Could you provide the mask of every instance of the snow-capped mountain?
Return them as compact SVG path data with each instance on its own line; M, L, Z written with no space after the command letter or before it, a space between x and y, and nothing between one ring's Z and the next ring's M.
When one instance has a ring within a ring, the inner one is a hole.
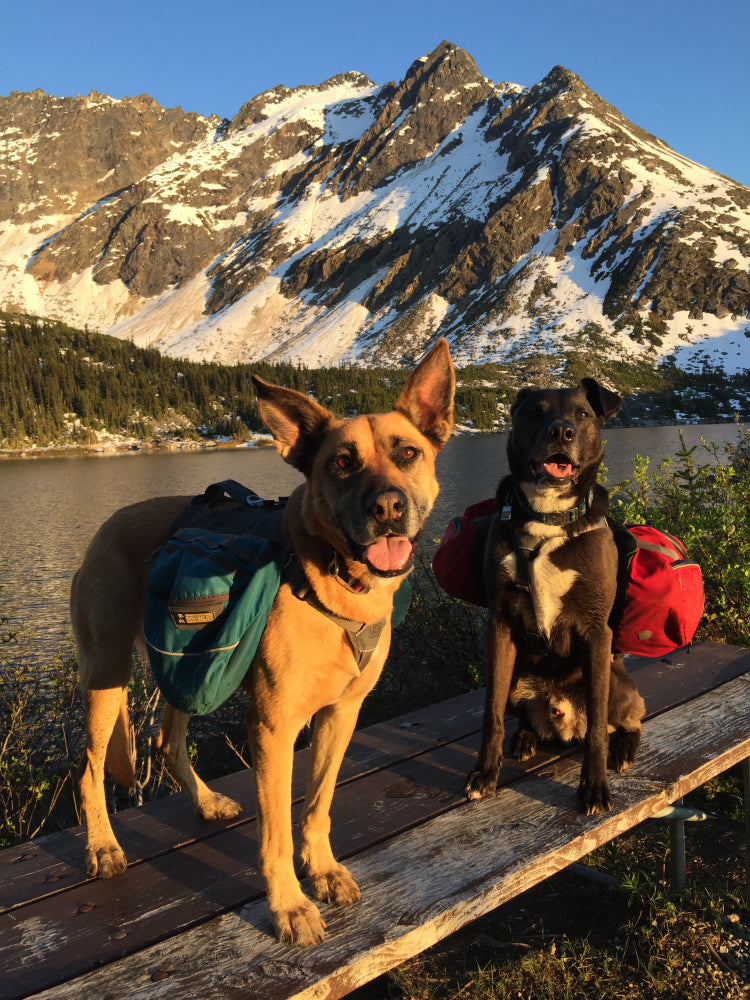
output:
M59 98L37 91L0 97L0 308L25 311L122 337L176 356L226 362L298 359L309 365L410 362L438 333L447 336L459 364L504 360L573 346L626 354L675 355L681 365L702 353L721 360L728 372L750 367L750 189L689 160L623 117L571 72L558 66L531 89L487 80L467 53L446 42L411 65L401 82L376 85L359 73L346 73L313 87L269 90L246 103L231 121L162 108L148 96L117 100L92 92L88 97Z

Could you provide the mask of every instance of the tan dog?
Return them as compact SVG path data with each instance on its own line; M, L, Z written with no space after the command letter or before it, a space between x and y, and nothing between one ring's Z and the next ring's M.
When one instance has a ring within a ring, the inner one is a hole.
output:
M329 811L337 775L363 700L377 680L389 650L392 596L411 569L414 543L438 494L434 459L452 432L455 377L446 341L439 341L411 374L391 413L339 419L305 395L255 379L261 414L283 458L305 474L305 482L291 495L283 525L314 596L312 601L298 598L288 582L282 582L260 644L242 685L253 695L247 721L260 816L260 868L267 882L270 917L280 940L308 946L323 940L325 924L316 906L303 893L294 871L291 819L291 780L295 737L310 718L316 715L307 796L301 822L302 856L315 898L341 905L358 900L360 890L348 870L334 859L329 842ZM71 614L86 705L87 740L80 778L89 874L107 877L125 870L127 863L107 817L103 782L105 762L116 779L127 787L134 783L126 689L132 670L132 647L140 639L150 555L167 540L174 520L191 498L168 496L138 503L116 512L96 534L72 583ZM210 790L192 770L184 744L188 717L168 706L162 721L160 745L170 770L203 818L232 818L239 812L238 804ZM387 619L375 651L361 671L347 632L321 610L320 605L337 616L367 623Z

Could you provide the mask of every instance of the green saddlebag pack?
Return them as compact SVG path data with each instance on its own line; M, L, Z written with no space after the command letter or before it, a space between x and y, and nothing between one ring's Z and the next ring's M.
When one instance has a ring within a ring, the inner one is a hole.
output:
M174 523L169 541L157 552L148 578L143 632L152 669L158 685L169 704L188 715L209 714L232 695L240 685L255 654L292 550L280 527L287 498L267 501L232 479L209 486L203 494L194 498ZM395 594L391 625L399 625L408 611L411 593L406 579ZM329 613L329 617L356 633L361 623L338 619Z
M237 690L255 654L280 583L282 569L291 549L280 528L285 500L268 501L236 482L229 480L209 486L203 495L194 498L174 524L171 538L157 553L148 577L144 630L150 663L159 686L169 704L190 716L210 713Z

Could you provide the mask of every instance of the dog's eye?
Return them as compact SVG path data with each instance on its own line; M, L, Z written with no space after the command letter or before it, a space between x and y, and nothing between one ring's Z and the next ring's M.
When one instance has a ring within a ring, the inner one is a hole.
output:
M417 457L418 451L415 447L411 446L405 446L402 450L402 457L405 461L409 462L413 460Z
M591 417L591 414L587 410L583 408L579 408L578 413L578 417L582 419L587 419Z
M334 460L335 466L340 470L347 471L353 468L353 461L350 455L343 453L336 456Z

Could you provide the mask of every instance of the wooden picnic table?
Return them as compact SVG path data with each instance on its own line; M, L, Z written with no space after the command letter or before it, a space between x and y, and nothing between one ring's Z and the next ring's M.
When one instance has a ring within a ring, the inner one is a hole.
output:
M750 759L750 650L703 642L658 660L630 657L627 664L645 699L648 713L637 765L628 774L611 776L615 805L611 813L586 818L575 809L581 752L544 750L526 764L504 763L498 793L493 799L467 803L462 786L479 747L484 692L474 692L356 731L342 768L332 810L332 846L360 884L363 900L349 907L322 906L329 932L323 945L306 950L281 945L273 938L257 863L257 823L252 776L246 770L212 782L212 787L242 802L243 814L231 823L199 820L181 793L117 813L112 824L131 865L124 875L108 880L87 879L84 868L84 836L81 828L54 833L0 853L0 995L8 1000L29 996L82 999L175 997L181 1000L339 998L642 822L732 765ZM295 818L302 810L308 751L296 753L293 787Z

